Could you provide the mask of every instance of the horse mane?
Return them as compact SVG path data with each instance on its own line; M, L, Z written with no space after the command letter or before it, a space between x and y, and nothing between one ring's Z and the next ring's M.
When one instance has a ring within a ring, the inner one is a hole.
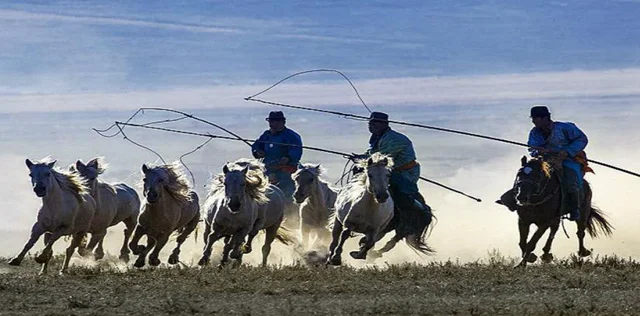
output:
M547 178L550 178L554 170L550 163L540 158L533 158L529 160L529 163L533 162L536 163L540 164L540 168L543 172Z
M150 172L159 172L166 174L165 183L165 188L171 196L172 196L181 203L187 203L192 201L191 192L192 191L191 186L184 172L181 170L179 162L175 162L170 164L153 166L149 166Z
M342 203L341 201L353 201L362 197L366 190L365 185L367 177L367 172L361 172L357 174L340 190L336 204ZM375 153L370 156L371 157L355 161L357 166L366 170L368 167L368 160L372 159L372 166L381 165L386 158L387 162L385 166L388 170L392 170L394 164L392 157L379 153Z
M85 179L81 177L79 173L69 170L65 170L57 167L51 168L51 173L56 181L60 186L63 190L71 193L81 202L84 198L81 196L89 193L89 188L87 183ZM34 162L34 164L48 164L55 161L49 156L48 156L38 161Z
M96 179L99 185L103 188L107 189L111 193L115 195L118 193L115 186L102 180L99 176L100 175L104 174L109 165L105 161L104 157L97 157L91 160L96 160L97 164L97 167L90 167L85 164L86 168L94 168L98 176ZM75 163L72 163L69 167L69 171L75 172L81 175L77 169Z
M269 199L266 195L266 190L270 183L264 173L265 168L263 164L256 160L252 159L241 158L231 163L227 164L227 166L231 172L235 171L239 171L248 166L247 173L245 177L245 192L254 200L262 204L267 203ZM225 173L220 173L212 177L209 185L210 188L207 196L211 196L224 189L225 185L224 183L225 177Z

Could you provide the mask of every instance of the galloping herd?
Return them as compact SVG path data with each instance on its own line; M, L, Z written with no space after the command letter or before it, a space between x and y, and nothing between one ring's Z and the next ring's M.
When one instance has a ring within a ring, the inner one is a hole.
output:
M182 244L200 223L204 222L204 250L198 264L202 266L208 264L214 243L220 239L224 240L221 266L234 259L234 266L241 264L243 255L251 252L253 239L261 231L265 231L265 242L262 248L262 265L267 264L272 242L276 240L296 248L309 247L312 239L323 248L331 240L327 264L340 265L343 244L354 232L364 234L359 243L360 249L349 254L355 259L365 259L368 254L377 257L392 248L398 240L393 240L380 251L372 251L373 246L389 231L388 227L394 216L394 204L387 191L390 171L393 165L392 158L378 153L358 163L365 170L341 190L333 188L321 179L322 169L320 165L301 165L292 176L296 184L295 202L289 201L278 187L270 183L264 173L264 164L252 159L241 159L224 165L221 173L212 178L206 198L202 204L177 163L157 166L142 164L143 200L132 187L122 183L106 183L99 178L107 168L102 158L92 159L86 164L79 160L67 169L55 168L56 161L47 158L37 161L26 160L34 193L43 200L28 241L21 252L8 263L18 266L43 234L45 248L33 259L42 265L41 273L45 273L53 254L53 246L63 235L72 237L60 272L66 272L71 257L76 250L83 257L91 256L97 260L104 257L103 243L108 228L121 222L125 224L124 241L120 250L120 260L128 262L130 252L137 256L134 266L140 268L146 265L157 266L161 263L159 254L173 234L177 234L176 245L168 259L168 264L178 264ZM299 238L282 224L285 217L291 215L291 209L299 210ZM139 244L142 236L146 236L146 245Z

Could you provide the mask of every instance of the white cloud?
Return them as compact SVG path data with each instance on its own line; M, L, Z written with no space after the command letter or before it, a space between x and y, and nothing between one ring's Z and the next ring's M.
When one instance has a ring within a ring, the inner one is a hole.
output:
M502 102L544 102L550 100L592 100L603 97L612 97L636 99L640 96L640 68L590 71L580 70L562 72L550 72L473 76L393 78L358 81L354 82L366 102L372 105L427 105L458 104L473 105L492 104ZM244 101L243 98L263 89L262 85L244 85L226 86L221 85L212 87L180 87L155 91L134 91L122 93L32 94L0 96L0 112L61 111L84 110L114 110L133 109L145 106L159 106L175 108L216 108L249 106L254 104ZM296 82L281 85L259 97L270 101L313 106L333 106L358 103L356 96L345 81L335 81L307 83Z

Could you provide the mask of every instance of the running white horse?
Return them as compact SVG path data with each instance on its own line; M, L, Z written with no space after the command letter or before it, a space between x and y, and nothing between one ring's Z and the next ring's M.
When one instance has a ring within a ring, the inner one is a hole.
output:
M326 264L333 265L340 265L343 245L353 232L361 233L365 235L360 241L360 250L349 252L354 259L366 259L367 252L372 249L377 241L384 237L385 229L394 217L394 203L388 191L390 175L393 165L392 158L375 152L370 158L357 162L365 170L353 179L339 192L335 206L336 211L332 232L332 241L329 249L330 254Z
M223 173L214 177L211 183L209 193L204 208L206 213L205 218L205 240L206 246L198 265L206 265L209 261L214 243L224 237L225 243L221 265L225 264L231 258L236 260L235 265L241 264L243 254L251 252L251 245L254 238L261 229L266 231L265 243L262 248L262 264L266 265L271 249L271 244L276 238L286 245L292 240L281 226L283 220L285 203L284 193L274 185L270 185L264 174L264 165L254 160L241 159L223 167ZM246 244L244 238L248 238Z
M131 236L137 224L138 218L140 211L140 200L137 192L131 187L123 183L110 184L99 179L99 175L103 174L107 167L102 158L94 158L86 164L79 160L72 167L88 182L91 194L97 203L97 207L92 226L96 227L96 231L92 233L91 239L85 250L81 251L81 254L86 255L95 249L95 259L99 260L104 257L103 242L108 227L113 226L121 222L125 223L124 240L120 252L120 260L128 263L130 251L128 245Z
M318 242L325 247L331 240L331 234L327 226L334 213L335 203L338 195L337 190L333 188L325 181L321 177L324 171L321 165L301 164L292 177L296 185L296 189L294 193L294 200L299 204L301 241L302 245L309 248L313 248L313 245ZM309 243L312 237L316 238L314 243Z
M194 231L200 219L199 202L198 196L192 189L178 164L174 163L170 165L149 166L143 164L142 169L144 176L144 195L146 199L133 237L129 245L134 255L140 255L133 266L140 268L144 266L147 255L153 248L153 252L149 255L149 264L155 266L160 265L159 254L173 232L179 233L176 240L177 244L168 260L169 265L179 263L180 248L190 233ZM147 246L142 246L137 243L143 235L147 235Z
M90 228L96 207L96 203L89 193L88 188L80 175L74 172L64 171L54 168L55 162L47 158L35 163L26 158L26 164L29 169L33 190L38 197L42 198L42 206L38 212L37 219L31 230L31 235L20 254L9 261L9 265L20 265L25 256L42 235L44 235L45 248L35 259L37 263L42 263L41 274L46 273L48 265L53 253L52 246L62 236L72 235L72 240L66 251L65 257L60 273L64 273L68 267L70 259L74 251L79 245Z

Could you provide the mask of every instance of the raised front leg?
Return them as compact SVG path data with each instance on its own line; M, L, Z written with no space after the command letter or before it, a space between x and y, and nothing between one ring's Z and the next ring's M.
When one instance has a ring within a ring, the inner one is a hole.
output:
M147 232L146 228L138 224L136 227L135 231L131 240L129 244L130 249L134 255L139 255L144 251L145 247L139 244L140 239L144 236Z
M538 257L533 253L539 240L549 227L549 225L540 225L537 229L526 246L525 254L523 256L520 266L526 266L527 263L532 263L536 261Z
M360 244L360 248L359 251L354 251L350 252L351 257L355 259L364 260L367 256L367 252L372 248L373 248L376 242L376 238L379 232L375 229L371 229L365 234L365 238L364 242Z
M242 256L243 252L241 248L241 247L244 243L246 238L251 230L249 228L238 231L234 234L231 240L231 243L233 246L230 256L233 259L238 259Z
M134 267L139 268L140 268L144 267L147 255L155 245L157 241L153 236L147 235L147 245L146 247L142 246L139 246L143 249L139 252L139 254L138 258L134 264ZM132 249L132 250L135 255L136 251Z
M44 236L50 240L45 240L46 245L41 254L35 257L35 261L42 264L42 268L41 273L42 274L46 273L47 268L53 252L52 248L54 244L59 238L63 236L67 229L66 227L60 227L59 229L49 235L51 236Z
M149 256L149 264L152 266L157 266L161 263L159 259L159 254L162 249L166 244L171 234L171 232L167 232L169 233L163 233L162 235L158 236L156 243L153 249L153 250Z
M25 256L28 252L34 245L37 242L41 235L45 233L44 227L38 222L33 225L31 232L30 237L24 246L22 250L17 256L13 258L8 261L9 265L16 266L20 265Z

